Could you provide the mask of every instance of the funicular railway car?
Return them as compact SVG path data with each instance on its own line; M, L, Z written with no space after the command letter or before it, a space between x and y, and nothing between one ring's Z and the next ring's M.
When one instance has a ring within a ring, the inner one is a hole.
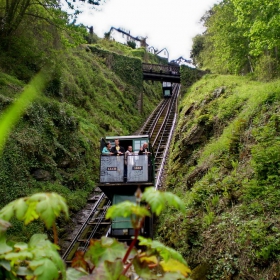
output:
M172 95L172 83L170 82L164 82L166 81L162 82L162 86L163 96L165 98L170 98Z
M106 144L110 142L111 146L111 151L116 151L115 146L116 138L119 142L119 146L123 147L125 152L132 148L132 153L128 154L120 154L116 153L108 155L101 154L100 159L100 180L99 187L111 201L113 205L127 200L132 202L136 201L135 193L139 186L142 192L149 186L149 187L154 185L154 160L152 148L150 144L150 140L149 135L133 135L131 136L111 136L101 139L101 143L100 147L102 151ZM129 218L120 217L113 220L111 225L110 236L129 241L134 234L134 230L132 226ZM152 218L147 218L142 229L141 235L152 237ZM138 154L142 146L146 149L142 153ZM123 151L122 148L119 150Z

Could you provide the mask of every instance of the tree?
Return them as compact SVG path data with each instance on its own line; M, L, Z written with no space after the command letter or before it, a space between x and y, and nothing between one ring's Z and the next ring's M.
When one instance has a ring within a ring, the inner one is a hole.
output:
M280 22L279 5L279 1L275 0L232 0L233 4L235 8L235 14L237 17L237 26L245 26L247 30L244 34L250 42L250 53L256 57L264 52L274 50L277 57L277 49L280 44Z
M65 28L65 26L69 20L67 13L62 11L61 5L59 0L0 0L0 43L8 44L10 38L20 26L24 20L29 20L32 25L33 19L38 19L57 28ZM75 0L71 1L66 0L69 9L74 10L74 16L80 13L74 4ZM94 1L90 0L85 1L91 5L95 6L100 4L104 0L98 0Z
M203 67L211 70L215 72L224 74L228 73L235 74L241 73L250 63L248 40L244 35L246 28L233 24L237 21L234 6L231 0L225 0L216 5L201 19L206 29L205 33L201 36L205 37L203 41L204 45L203 51L200 49L199 55L200 63L203 63Z
M192 59L193 63L196 67L202 67L203 65L202 61L201 60L200 55L204 48L204 44L205 36L198 34L192 39L193 43L191 51L190 58Z
M136 43L133 41L129 41L128 40L127 45L133 49L137 48L136 47Z

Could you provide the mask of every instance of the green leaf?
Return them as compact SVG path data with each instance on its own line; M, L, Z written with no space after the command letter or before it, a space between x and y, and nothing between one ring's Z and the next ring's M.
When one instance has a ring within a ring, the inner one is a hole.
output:
M128 201L124 201L124 202L111 206L108 210L106 214L106 218L109 219L109 218L113 219L117 217L129 217L135 215L138 217L142 218L143 217L149 216L151 215L149 211L144 207L139 206L136 204L132 202Z
M47 239L48 241L48 238L46 234L35 234L30 238L29 245L29 246L34 247L39 246L37 245L43 241L44 243Z
M129 280L132 278L129 278L123 275L119 275L121 276L117 279L120 280Z
M12 251L13 248L7 245L6 242L6 237L4 236L0 236L0 254L2 254Z
M18 242L20 243L16 243L14 246L14 248L18 249L22 251L23 250L27 250L28 248L28 244L27 244L23 242Z
M180 198L173 194L169 192L161 192L156 190L152 187L150 188L146 188L142 196L142 200L147 202L151 207L153 213L157 215L159 215L166 206L166 204L170 206L172 206L179 210L180 210L185 213L185 207L183 203Z
M25 199L23 198L16 200L14 204L15 214L17 219L19 220L23 220L23 219L28 208L28 204L27 206Z
M16 274L20 276L34 275L32 270L28 269L30 268L20 266L16 271Z
M152 270L149 269L146 262L141 262L138 258L134 258L133 261L133 266L135 270L135 271L141 278L149 280L150 279L158 279L155 276L155 275Z
M55 193L39 193L32 196L28 199L28 203L37 203L36 208L36 210L40 217L44 222L47 228L51 227L55 221L56 217L57 217L61 214L62 210L66 215L68 218L68 208L63 197Z
M12 225L8 222L4 220L0 219L0 236L2 232L3 234L8 228L9 227Z
M183 279L187 279L192 280L189 278L181 278L183 277L182 274L175 272L168 272L164 274L165 275L157 279L164 280L174 280Z
M46 235L40 234L36 234L31 237L31 239L29 243L29 250L32 252L33 256L33 260L29 263L29 267L33 270L35 270L34 273L39 275L40 273L40 278L38 275L38 279L45 279L45 274L42 272L41 274L41 266L47 266L48 262L45 261L50 259L53 265L52 268L53 272L51 272L55 275L56 271L60 272L63 279L66 277L65 263L64 263L56 249L60 248L59 247L48 240ZM53 266L55 266L55 270L54 268Z
M155 240L154 241L150 239L142 237L143 236L138 236L139 244L141 246L145 246L152 250L154 252L156 252L162 257L164 261L168 261L171 258L176 260L182 263L183 264L187 265L186 262L180 253L179 253L173 249L166 246L160 242Z
M105 262L100 264L96 269L94 269L92 276L93 278L91 279L100 280L107 279L114 280L118 280L123 270L123 265L121 260L117 260L113 262L105 261Z
M170 192L164 192L162 193L166 201L169 206L172 206L178 210L179 210L184 213L186 212L186 209L184 204L182 200L177 196Z
M5 259L11 261L15 263L19 263L20 261L29 259L33 259L33 254L31 252L25 251L20 251L18 252L12 252L5 254Z
M8 221L13 217L14 213L14 202L12 202L10 203L3 208L1 209L0 214L0 218L6 221Z
M110 261L114 261L119 258L123 258L125 254L126 250L126 245L123 243L121 243L114 239L106 237L102 237L101 240L94 240L85 255L85 259L89 259L95 266L98 266L98 264L105 261L105 260Z
M1 155L5 143L13 127L20 118L25 110L31 103L35 98L39 96L40 93L44 88L46 84L48 76L47 73L43 73L41 72L35 76L29 84L25 88L22 94L16 100L12 105L8 107L8 109L4 111L0 118L0 132L1 130L0 139L0 153Z
M11 270L11 266L9 261L5 260L0 260L0 266L2 266L5 270L10 271Z
M29 243L29 250L34 254L36 259L47 257L56 263L56 264L60 269L64 271L65 270L64 265L64 263L59 255L58 251L59 247L48 240L46 235L42 234L34 234L31 238L31 239Z
M161 261L160 264L164 271L171 272L179 272L186 277L187 276L191 273L191 271L188 266L176 260L170 258L168 261Z
M59 272L56 266L50 259L46 258L39 260L30 262L29 266L34 270L34 274L36 275L38 280L48 280L57 279L59 275ZM35 267L35 271L34 269Z
M69 280L75 280L79 279L84 276L88 275L88 273L86 271L74 269L75 268L68 268L66 272L66 279Z
M26 225L30 223L32 221L39 218L39 216L36 211L37 203L38 202L31 202L27 201L27 203L28 207L26 212L23 218L24 222Z

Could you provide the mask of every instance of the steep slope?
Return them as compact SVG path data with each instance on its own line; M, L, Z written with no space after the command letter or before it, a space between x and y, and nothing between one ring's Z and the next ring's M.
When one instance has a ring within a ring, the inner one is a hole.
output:
M206 75L186 92L180 107L180 116L169 159L166 189L174 192L184 200L187 208L187 215L175 214L168 209L161 219L158 226L158 236L162 241L180 251L186 258L190 266L194 268L193 279L216 279L280 279L279 259L280 245L279 191L280 181L279 169L280 165L280 81L264 83L252 81L245 77Z
M54 191L60 193L66 198L71 210L75 211L81 208L86 201L88 195L93 189L98 178L99 168L99 140L106 135L124 135L131 134L139 128L149 114L155 107L161 98L161 88L159 84L152 85L146 82L143 86L141 59L133 56L127 56L103 49L99 46L86 45L77 49L65 51L55 63L53 76L43 95L38 98L26 112L13 131L7 142L3 155L0 159L0 207L15 199L35 192L46 191ZM26 83L2 70L0 74L0 103L1 113L19 95ZM24 230L21 224L13 227L14 232ZM143 112L140 112L141 102L142 98L144 103ZM26 239L33 233L26 232Z

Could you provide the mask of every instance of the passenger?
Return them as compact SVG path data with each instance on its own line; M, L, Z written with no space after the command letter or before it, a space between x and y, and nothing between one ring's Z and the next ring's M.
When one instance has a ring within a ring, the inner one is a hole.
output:
M111 151L111 143L109 142L108 141L102 151L102 155L113 155L113 153Z
M148 144L145 142L140 149L138 153L138 155L150 154L150 152L148 152Z
M111 152L115 155L124 155L125 151L124 148L119 145L119 139L115 139L115 146L111 148Z
M125 159L124 174L125 181L126 181L127 175L127 168L128 162L130 166L133 165L133 157L129 157L129 156L134 155L133 149L132 146L128 146L128 148L126 152L125 153Z
M134 155L133 149L132 146L128 146L128 149L125 153L126 157L128 155Z
M127 161L128 155L134 155L133 149L132 146L128 146L128 149L125 153L125 164L127 164Z

